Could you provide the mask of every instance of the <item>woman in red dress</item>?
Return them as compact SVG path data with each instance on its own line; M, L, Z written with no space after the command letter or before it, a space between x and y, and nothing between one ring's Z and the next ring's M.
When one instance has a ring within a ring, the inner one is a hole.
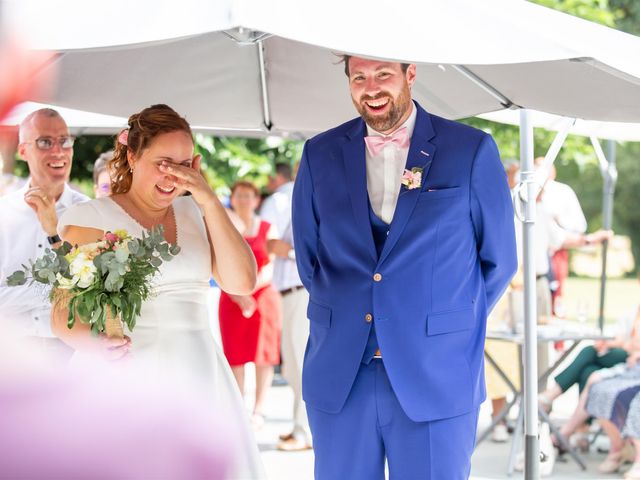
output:
M219 317L222 342L225 355L231 367L242 394L244 395L244 365L252 361L256 365L256 396L253 417L254 425L261 426L264 422L263 408L266 394L273 380L274 366L279 363L281 320L281 307L279 294L271 284L272 274L272 263L267 252L267 240L274 236L270 224L260 219L255 213L260 201L259 191L251 182L239 181L232 187L231 207L242 222L244 228L243 235L255 255L258 269L258 280L256 288L252 294L246 296L230 295L222 292L219 304Z

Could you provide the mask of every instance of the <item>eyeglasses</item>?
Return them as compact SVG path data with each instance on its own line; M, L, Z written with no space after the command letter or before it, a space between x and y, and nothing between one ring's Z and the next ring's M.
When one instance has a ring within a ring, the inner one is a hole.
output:
M110 183L101 183L97 185L98 190L104 193L110 193Z
M23 142L26 144L35 144L39 150L49 150L53 148L56 142L63 149L69 149L73 147L75 141L75 137L71 136L64 136L56 139L52 137L41 137L37 138L34 142Z

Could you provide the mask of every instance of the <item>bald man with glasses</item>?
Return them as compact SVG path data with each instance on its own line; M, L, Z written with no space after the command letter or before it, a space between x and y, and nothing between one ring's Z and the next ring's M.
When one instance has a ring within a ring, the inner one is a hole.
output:
M50 305L45 291L35 285L7 287L6 277L29 261L43 254L45 249L58 246L61 242L56 230L59 216L70 205L87 200L87 197L71 189L67 184L71 170L74 139L70 134L66 123L57 111L50 109L40 109L28 115L20 125L18 151L20 158L27 163L30 177L22 188L0 198L0 329L0 334L15 334L21 339L38 347L55 361L65 362L71 354L71 350L53 336L50 327Z

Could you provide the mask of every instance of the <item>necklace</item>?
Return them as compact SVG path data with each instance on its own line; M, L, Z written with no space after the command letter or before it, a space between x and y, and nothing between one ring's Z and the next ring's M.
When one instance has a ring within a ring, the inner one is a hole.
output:
M167 208L162 216L149 220L149 217L144 215L142 211L131 201L123 195L119 196L113 196L109 197L126 215L145 230L149 230L158 225L162 225L165 227L164 232L165 238L169 241L172 232L168 231L172 229L175 234L175 242L169 242L177 244L178 242L178 236L177 223L174 210L172 204ZM171 224L167 225L166 223L167 217L171 212Z

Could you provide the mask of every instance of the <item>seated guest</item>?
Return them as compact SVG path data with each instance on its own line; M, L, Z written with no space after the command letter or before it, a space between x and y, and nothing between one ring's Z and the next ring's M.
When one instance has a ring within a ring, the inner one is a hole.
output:
M583 348L570 365L555 377L553 385L538 396L540 406L547 412L551 410L552 402L572 386L577 384L580 392L580 397L577 408L569 420L560 430L564 436L568 437L576 432L590 416L585 409L589 386L597 382L618 374L624 367L625 362L636 343L640 343L640 307L629 314L619 319L618 326L618 334L614 340L598 340L594 345ZM582 442L587 446L589 441L583 437Z
M604 431L610 439L611 445L608 456L598 469L602 473L614 473L618 471L624 462L636 461L628 478L640 479L640 452L639 445L640 431L637 427L640 423L640 403L634 401L640 391L640 349L630 355L624 367L618 369L614 375L593 385L588 396L586 407L588 413L597 418ZM636 448L635 456L630 444L624 440L623 434L633 437ZM628 432L624 426L628 424L630 428Z

